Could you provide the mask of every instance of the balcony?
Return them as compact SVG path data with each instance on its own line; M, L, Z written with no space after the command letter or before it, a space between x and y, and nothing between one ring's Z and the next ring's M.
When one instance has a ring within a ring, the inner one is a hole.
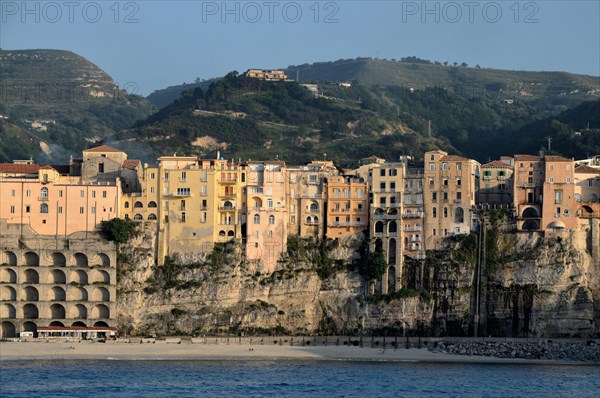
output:
M234 191L224 191L219 193L219 197L226 198L236 197L236 192Z
M47 201L49 200L47 195L40 195L38 199L40 201Z
M406 212L402 214L402 218L423 218L424 213L420 212L412 212L408 213Z
M217 209L219 209L219 211L232 212L236 210L236 207L234 206L221 206Z
M224 184L236 184L238 181L237 177L235 178L227 178L219 179L219 183Z

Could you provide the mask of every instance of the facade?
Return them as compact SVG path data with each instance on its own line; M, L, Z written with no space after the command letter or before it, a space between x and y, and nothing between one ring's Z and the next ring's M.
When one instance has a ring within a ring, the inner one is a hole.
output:
M0 316L1 331L0 337L15 337L23 332L35 335L39 327L113 327L116 307L116 252L114 244L103 240L94 233L76 233L66 237L40 236L27 226L23 227L0 221Z
M481 185L478 194L477 202L486 208L508 208L512 207L513 201L512 193L513 189L512 177L513 171L513 159L508 157L502 157L501 160L495 160L482 165L481 168Z
M403 210L402 192L404 188L404 163L386 163L384 159L373 156L362 160L363 165L358 168L354 173L368 180L369 192L369 236L373 238L370 251L382 251L388 265L387 272L383 275L381 290L383 294L395 291L400 286L403 264L403 222L402 218ZM416 236L420 240L419 231Z
M252 78L256 78L269 81L285 81L288 77L284 70L279 70L257 69L249 69L245 72L245 76Z
M272 162L247 162L247 186L245 187L247 208L246 247L246 256L248 260L262 260L263 269L267 272L274 272L281 253L286 251L288 228L287 181L287 172L284 162L274 161Z
M458 156L452 156L440 150L427 152L424 158L424 176L425 242L427 249L436 249L444 247L444 239L453 235L470 233L472 226L472 210L475 206L475 200L479 186L480 166L477 161Z
M334 239L356 235L366 230L368 226L368 186L366 181L360 177L352 176L332 176L327 178L326 183L326 198L327 202L326 211L326 228L325 237Z
M402 221L403 245L404 255L416 259L425 259L424 218L425 213L424 208L423 195L424 173L423 168L424 164L422 161L416 162L406 157L402 159L404 167L404 196L402 212Z

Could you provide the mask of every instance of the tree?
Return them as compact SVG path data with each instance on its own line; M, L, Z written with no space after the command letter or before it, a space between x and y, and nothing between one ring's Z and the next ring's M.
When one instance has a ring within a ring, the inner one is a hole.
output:
M132 234L135 228L134 223L130 220L125 220L117 218L107 221L101 221L101 233L107 240L116 242L117 243L124 243L128 241Z
M376 280L380 278L386 272L387 266L386 260L382 250L378 250L370 254L368 262L368 280Z

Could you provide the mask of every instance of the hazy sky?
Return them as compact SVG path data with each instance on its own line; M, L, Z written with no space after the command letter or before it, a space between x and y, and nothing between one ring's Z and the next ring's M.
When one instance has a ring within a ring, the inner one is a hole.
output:
M251 67L269 68L363 56L391 59L414 55L426 59L519 70L565 71L600 76L600 0L492 1L233 1L176 1L154 0L132 1L21 1L0 0L0 47L4 49L28 49L45 48L70 50L85 57L109 73L119 85L146 96L154 90L200 78L221 76L232 70L242 72Z

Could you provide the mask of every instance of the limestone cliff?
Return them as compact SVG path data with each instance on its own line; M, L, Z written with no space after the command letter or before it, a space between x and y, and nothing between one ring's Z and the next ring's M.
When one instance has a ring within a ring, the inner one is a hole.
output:
M486 238L479 288L476 282L477 236L472 235L455 242L453 250L432 252L424 262L406 262L402 289L386 296L367 295L357 256L362 239L348 239L335 244L314 242L304 248L302 253L289 253L281 258L278 270L270 274L263 274L260 262L245 262L242 249L236 244L217 245L212 254L191 260L173 259L159 267L154 264L154 236L151 230L144 230L121 248L118 289L118 322L122 331L134 334L194 334L218 332L243 333L382 333L405 335L473 335L476 293L479 289L479 335L510 336L598 336L600 332L600 259L591 255L591 230L571 235L568 239L542 238L536 234L494 233L490 229Z

